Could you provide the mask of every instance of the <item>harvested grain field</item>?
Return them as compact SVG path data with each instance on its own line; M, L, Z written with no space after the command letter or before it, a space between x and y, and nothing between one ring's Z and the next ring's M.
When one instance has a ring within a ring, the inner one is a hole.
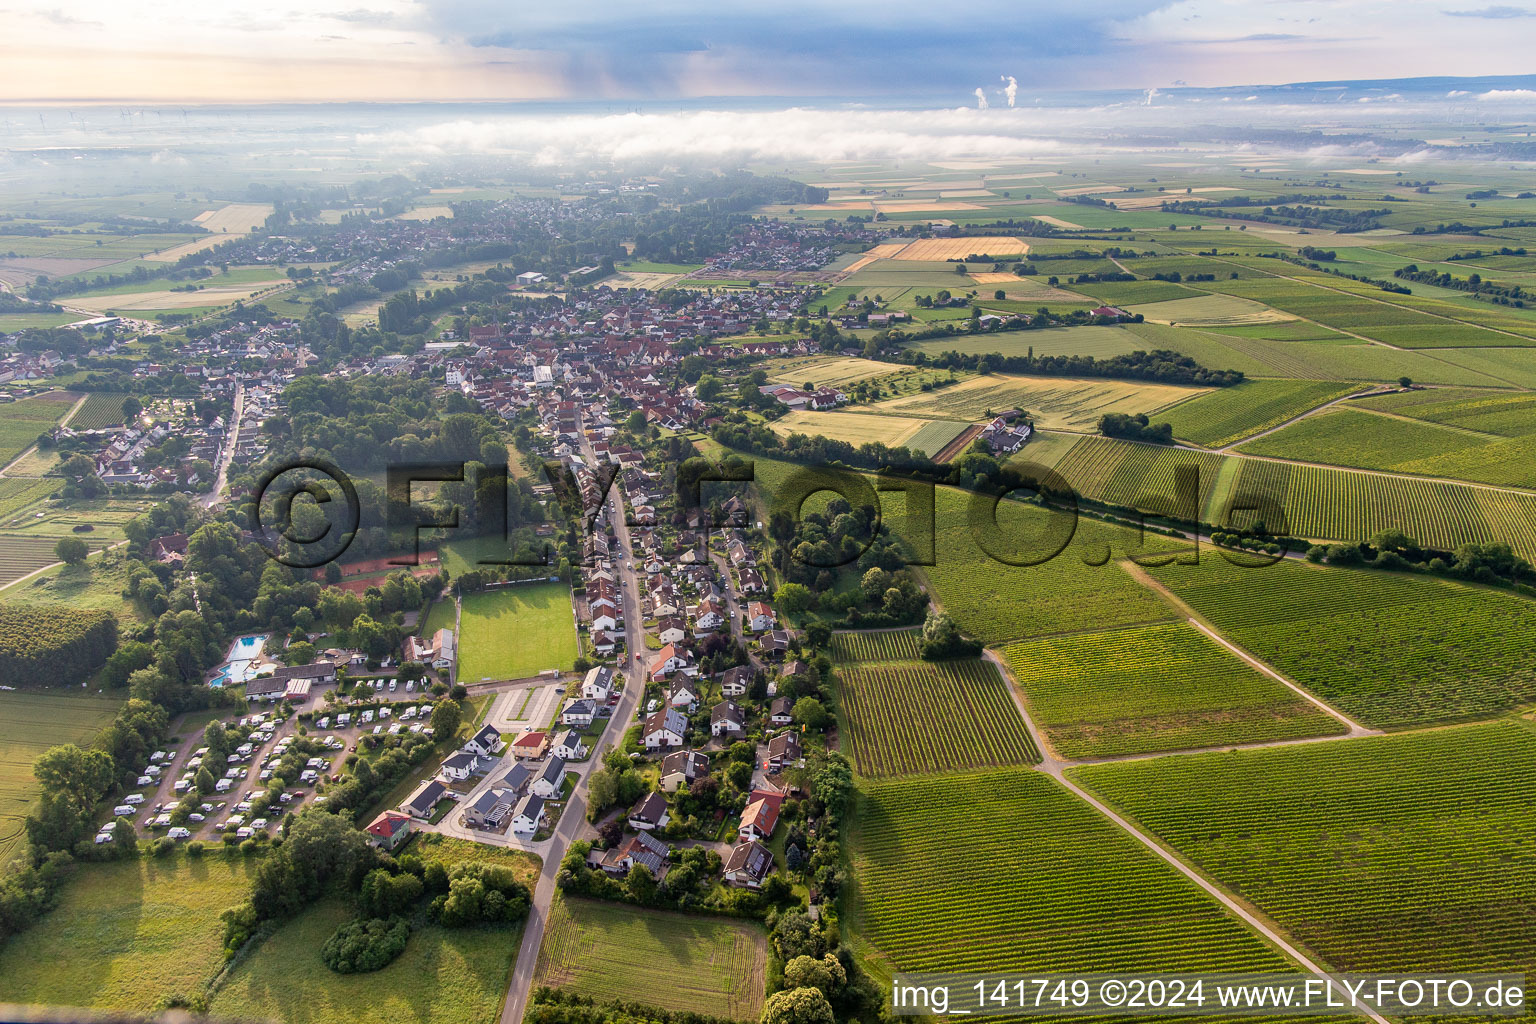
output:
M190 291L159 290L122 294L105 294L94 296L81 296L70 299L71 303L81 308L101 312L109 310L159 310L221 306L248 299L254 294L287 282L284 278L274 278L270 280L220 286L213 285Z
M939 262L964 259L972 255L1002 256L1023 254L1029 252L1029 246L1018 238L1010 236L975 236L973 237L923 239L911 242L890 258L900 261L916 261Z
M453 218L453 211L451 207L443 205L432 205L417 207L398 215L393 219L400 220L428 221L438 218Z
M1033 219L1052 226L1068 230L1082 230L1083 226L1079 224L1051 216L1043 215L1031 215Z
M974 273L970 274L971 279L978 284L994 285L999 284L1010 284L1018 282L1020 278L1015 274L1003 272L989 272L985 273Z
M1133 306L1129 311L1141 313L1148 323L1197 327L1237 326L1295 321L1296 317L1253 300L1237 296L1210 294Z
M274 211L272 204L232 203L215 210L206 211L194 218L194 222L214 234L246 234L259 228Z
M1092 431L1104 413L1150 413L1209 390L1167 385L1097 379L1047 378L994 374L974 377L940 390L888 400L873 407L900 416L979 420L1016 407L1031 413L1038 428Z
M902 446L931 421L927 418L840 411L815 412L803 411L792 411L769 425L780 436L786 437L794 433L823 436L835 440L846 441L856 446L876 442L892 447Z
M847 267L843 273L848 276L881 259L892 259L905 248L908 243L897 243L883 243L875 246L863 254L860 259Z
M1051 190L1058 195L1068 197L1116 193L1128 191L1125 187L1112 185L1092 185Z
M874 206L877 212L886 214L934 211L973 210L982 209L979 205L963 201L937 200L916 200L899 202L875 202Z
M662 273L621 271L602 279L601 283L611 288L635 288L656 291L670 286L688 275Z

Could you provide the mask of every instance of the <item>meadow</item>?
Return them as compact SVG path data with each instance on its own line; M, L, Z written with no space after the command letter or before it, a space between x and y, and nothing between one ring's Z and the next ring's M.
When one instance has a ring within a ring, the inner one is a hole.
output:
M568 586L556 583L514 585L499 591L467 595L462 601L460 651L457 678L470 683L484 678L511 679L530 677L549 669L571 670L578 652L574 615Z
M1235 643L1339 709L1368 725L1391 728L1493 715L1536 701L1536 671L1525 654L1536 641L1536 603L1513 594L1407 574L1317 566L1290 559L1262 568L1240 568L1207 551L1197 565L1169 565L1147 571Z
M58 905L28 931L24 940L0 946L0 1003L55 1006L136 1014L150 1014L171 998L199 995L223 963L221 912L247 898L259 858L217 850L195 859L180 851L166 857L77 865L62 888Z
M219 986L210 1003L210 1013L220 1018L242 1020L279 1020L293 1024L367 1024L388 1019L418 1021L427 1024L495 1024L505 1001L507 981L521 941L522 926L484 926L450 929L428 924L413 931L403 955L379 972L338 976L323 965L318 952L337 927L356 916L354 909L336 899L312 906L247 952Z
M859 774L878 777L1036 763L1040 755L1025 729L1007 684L989 661L963 660L934 663L921 661L860 662L840 665L838 674L846 740Z
M1282 970L1287 962L1192 883L1048 777L1026 768L865 782L849 842L853 854L848 917L861 942L864 964L881 979L897 971L956 972L1028 972Z
M1400 973L1487 970L1536 973L1536 817L1536 734L1530 721L1505 722L1324 744L1152 760L1072 769L1072 778L1136 820L1197 867L1250 902L1339 971Z
M1276 426L1311 409L1347 395L1358 389L1357 385L1305 380L1270 379L1250 379L1179 404L1158 415L1158 422L1171 422L1176 437L1208 448L1221 448Z
M622 999L679 1011L686 1011L756 1021L764 1001L767 946L764 928L754 921L654 911L626 905L557 897L539 955L534 984L551 986L602 1000Z
M1255 670L1188 623L1178 622L1131 629L1047 637L1008 646L1002 651L1022 689L1035 723L1045 730L1049 743L1067 758L1107 757L1335 734L1347 731L1343 724L1280 683Z
M38 795L32 767L37 758L51 746L66 743L87 744L113 720L121 703L119 699L73 694L19 690L0 693L0 867L6 865L19 851L24 838L24 821Z
M951 351L966 355L998 354L1007 357L1035 355L1086 355L1103 359L1149 347L1142 340L1124 327L1097 325L1076 327L1041 330L991 332L930 339L910 343L905 347L935 357Z

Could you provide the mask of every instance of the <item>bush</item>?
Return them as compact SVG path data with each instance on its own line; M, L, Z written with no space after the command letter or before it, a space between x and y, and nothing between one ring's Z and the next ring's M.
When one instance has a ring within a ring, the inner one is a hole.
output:
M118 633L116 619L108 612L44 604L0 604L0 677L15 681L35 680L52 684L63 682L80 682L104 664L117 647Z
M406 947L410 932L410 923L403 918L396 917L387 919L378 918L353 921L343 925L326 941L321 951L321 959L329 969L338 974L363 973L380 970L398 957Z

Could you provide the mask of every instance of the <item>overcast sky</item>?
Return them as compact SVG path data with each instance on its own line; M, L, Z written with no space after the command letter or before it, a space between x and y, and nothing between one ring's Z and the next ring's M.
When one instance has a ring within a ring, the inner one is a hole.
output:
M680 2L676 0L534 3L523 0L354 0L283 11L281 4L176 0L70 0L69 4L13 0L0 10L7 30L0 41L0 102L83 99L196 101L482 99L654 100L718 96L925 97L975 103L974 90L1001 106L1006 75L1016 78L1021 101L1047 89L1243 85L1331 79L1532 73L1536 7L1474 0L1069 0L1060 3L992 4L894 0Z

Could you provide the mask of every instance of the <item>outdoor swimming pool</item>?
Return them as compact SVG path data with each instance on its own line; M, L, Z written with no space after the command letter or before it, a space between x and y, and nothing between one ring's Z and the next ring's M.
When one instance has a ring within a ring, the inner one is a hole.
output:
M243 636L237 639L231 646L224 664L219 667L215 675L208 682L209 686L219 688L232 684L243 684L256 674L256 666L269 634Z

